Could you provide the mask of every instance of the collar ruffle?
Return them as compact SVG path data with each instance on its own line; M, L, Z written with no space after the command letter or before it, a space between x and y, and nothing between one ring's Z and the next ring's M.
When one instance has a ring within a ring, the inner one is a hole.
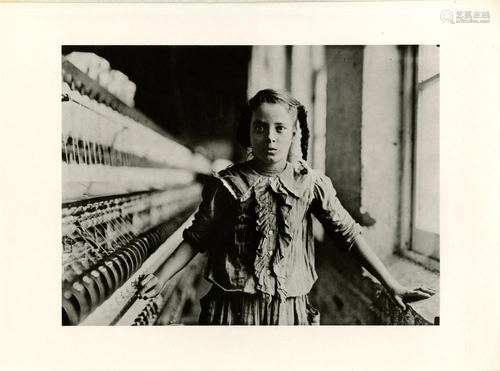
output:
M258 182L267 177L258 173L252 168L248 162L244 162L233 165L219 172L215 176L221 180L224 185L235 199L241 202L246 201L250 196L253 188ZM308 166L303 160L296 163L287 162L285 169L279 174L275 176L279 181L288 193L300 199L311 186L311 179Z

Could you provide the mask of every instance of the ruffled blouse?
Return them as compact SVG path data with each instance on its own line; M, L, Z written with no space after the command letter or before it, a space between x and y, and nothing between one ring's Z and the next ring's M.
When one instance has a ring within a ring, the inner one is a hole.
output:
M277 295L284 301L287 297L306 295L318 277L314 266L314 240L312 230L312 213L319 220L327 232L343 250L349 250L361 229L340 203L330 179L324 175L307 167L305 163L288 163L282 173L274 176L267 176L257 173L247 162L234 165L218 173L203 189L203 199L192 225L184 231L184 238L201 253L209 251L206 278L226 291L237 291L261 295L268 300Z

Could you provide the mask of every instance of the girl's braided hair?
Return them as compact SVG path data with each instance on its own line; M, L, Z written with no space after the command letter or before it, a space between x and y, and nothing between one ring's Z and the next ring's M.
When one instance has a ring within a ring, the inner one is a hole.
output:
M247 150L251 146L250 141L250 126L252 115L254 110L264 103L275 104L281 104L286 107L289 113L299 121L301 132L301 150L303 159L307 161L309 137L309 130L307 122L307 113L304 106L294 98L285 90L264 89L260 91L246 103L240 116L237 131L237 143Z

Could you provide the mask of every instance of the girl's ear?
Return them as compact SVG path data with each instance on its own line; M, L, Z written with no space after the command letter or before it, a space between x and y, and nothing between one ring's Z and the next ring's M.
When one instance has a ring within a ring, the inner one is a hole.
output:
M302 159L301 140L301 131L299 125L298 126L295 122L294 127L292 142L289 151L287 160L292 163L297 162L298 162Z

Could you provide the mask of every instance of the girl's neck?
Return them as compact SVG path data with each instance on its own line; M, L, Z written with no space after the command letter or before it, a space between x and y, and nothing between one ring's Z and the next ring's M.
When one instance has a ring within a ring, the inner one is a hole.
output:
M283 172L286 166L286 161L282 164L271 165L263 163L253 158L250 162L251 167L258 173L265 176L274 176L279 174Z

